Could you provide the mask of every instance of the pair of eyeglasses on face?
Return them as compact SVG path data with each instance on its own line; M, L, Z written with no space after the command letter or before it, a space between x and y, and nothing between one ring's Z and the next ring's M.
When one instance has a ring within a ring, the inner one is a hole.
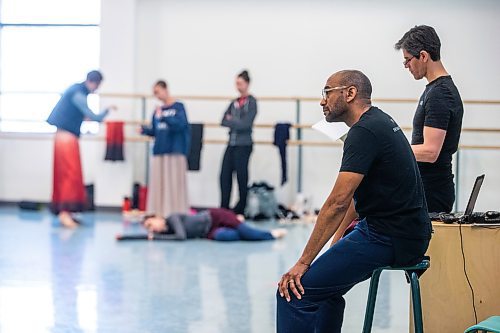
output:
M410 58L404 60L403 63L404 67L407 67L410 62L414 57L415 59L415 56L411 56Z
M349 87L347 86L339 86L337 87L330 87L322 89L322 97L325 101L328 96L328 93L331 91L345 89Z

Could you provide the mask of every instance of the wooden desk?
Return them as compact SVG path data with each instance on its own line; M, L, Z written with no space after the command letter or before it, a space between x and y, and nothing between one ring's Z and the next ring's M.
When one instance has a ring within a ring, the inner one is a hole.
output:
M434 233L427 253L431 258L431 267L420 279L424 326L424 332L436 332L451 333L464 332L465 329L474 324L474 313L472 305L472 294L464 273L464 262L461 250L460 233L460 226L456 224L446 224L439 222L433 222ZM500 315L500 227L484 227L469 225L462 225L461 229L467 274L474 290L477 318L480 322L491 315ZM414 327L410 324L412 333Z

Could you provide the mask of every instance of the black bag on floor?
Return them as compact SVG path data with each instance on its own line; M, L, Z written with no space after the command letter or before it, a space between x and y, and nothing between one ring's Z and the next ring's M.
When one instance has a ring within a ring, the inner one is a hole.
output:
M38 211L41 210L42 206L43 206L42 203L29 201L25 201L23 200L18 203L19 208L22 210Z
M90 185L85 185L87 209L89 211L95 211L94 194L94 184L88 184Z

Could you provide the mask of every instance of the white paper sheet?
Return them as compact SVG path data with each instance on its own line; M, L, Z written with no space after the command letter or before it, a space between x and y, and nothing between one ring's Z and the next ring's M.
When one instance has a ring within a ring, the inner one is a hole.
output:
M341 139L340 140L344 141L346 135L350 128L343 122L334 122L330 123L323 119L322 120L313 125L312 128L324 134L334 141Z

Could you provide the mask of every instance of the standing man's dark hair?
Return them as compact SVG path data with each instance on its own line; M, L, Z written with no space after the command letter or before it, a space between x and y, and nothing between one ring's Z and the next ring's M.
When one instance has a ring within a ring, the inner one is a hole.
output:
M418 59L421 51L427 51L431 57L432 61L436 61L440 60L441 55L440 54L441 43L439 37L436 32L434 28L424 25L419 25L421 26L416 26L408 31L404 35L395 45L395 49L398 50L404 49L414 56Z
M463 114L463 106L459 92L452 79L442 64L440 51L441 42L434 28L424 25L419 25L409 30L395 45L395 49L402 51L404 59L403 64L411 73L417 81L425 77L428 82L426 88L419 101L413 121L412 149L419 164L419 169L423 180L428 207L430 212L451 212L455 199L455 189L452 171L452 155L457 151L460 137Z
M103 76L102 73L96 70L95 70L88 72L86 80L90 82L99 83L103 80Z

